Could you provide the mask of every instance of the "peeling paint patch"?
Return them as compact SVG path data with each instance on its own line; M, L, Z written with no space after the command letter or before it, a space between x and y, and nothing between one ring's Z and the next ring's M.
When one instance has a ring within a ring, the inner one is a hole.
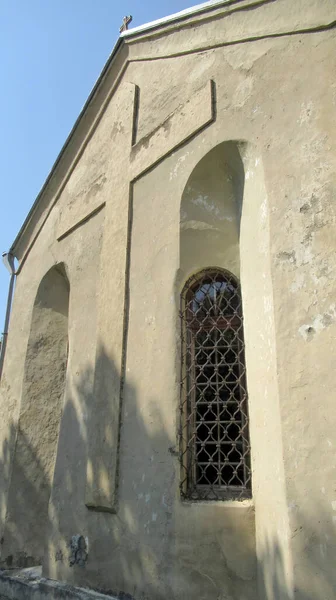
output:
M200 221L193 220L189 220L189 221L182 222L180 226L182 231L183 230L191 229L196 230L209 230L220 231L219 229L212 225L208 223Z
M200 194L196 197L191 199L191 203L204 209L219 220L225 220L232 221L233 217L231 215L225 216L219 208L215 203L209 200L209 196Z
M300 115L298 121L299 125L306 125L312 118L314 110L314 106L311 100L309 102L301 104L301 108Z
M296 250L297 263L302 266L305 265L312 263L314 258L314 255L310 246L310 245L301 244L297 251Z
M293 282L290 287L290 291L293 293L295 293L303 288L304 286L305 279L304 274L300 273L299 273L296 278Z
M307 202L305 202L300 208L300 213L306 213L310 211L311 207L311 205Z
M296 258L295 251L287 252L289 251L283 251L277 254L277 258L280 263L287 263L296 264Z
M325 313L317 315L311 323L302 325L298 330L301 336L307 341L311 340L315 335L319 333L327 327L331 325L336 319L336 308L335 304L331 304L329 308Z
M147 325L151 325L155 324L156 318L155 320L155 316L149 315L145 317L145 322Z
M187 152L187 153L179 158L176 163L173 169L170 174L170 181L171 181L178 176L178 173L182 164L183 164L189 154L189 152Z

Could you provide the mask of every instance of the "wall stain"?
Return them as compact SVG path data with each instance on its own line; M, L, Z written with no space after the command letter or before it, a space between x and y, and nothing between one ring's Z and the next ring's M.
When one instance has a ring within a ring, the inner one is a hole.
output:
M295 265L296 263L296 256L295 251L282 251L277 254L277 259L279 263L284 263L288 262Z
M326 328L330 326L335 322L336 318L336 304L331 304L328 310L323 313L316 316L311 323L305 324L300 327L298 331L305 341L309 341L315 337L315 335L319 333Z

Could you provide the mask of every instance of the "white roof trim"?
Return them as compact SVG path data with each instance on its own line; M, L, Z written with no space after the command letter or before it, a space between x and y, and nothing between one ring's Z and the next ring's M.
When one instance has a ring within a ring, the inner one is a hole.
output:
M121 33L120 37L128 37L159 26L164 25L179 19L207 11L207 10L218 7L224 5L233 3L232 0L209 0L203 3L202 3L160 19L155 20L146 24L127 30ZM238 2L242 0L234 0Z

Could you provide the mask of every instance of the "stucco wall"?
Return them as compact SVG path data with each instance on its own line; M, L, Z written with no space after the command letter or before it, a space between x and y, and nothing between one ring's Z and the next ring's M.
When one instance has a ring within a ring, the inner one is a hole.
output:
M51 425L50 421L46 424L43 415L50 411L53 391L48 392L47 376L39 360L33 361L28 343L33 341L31 329L34 323L33 307L36 302L40 283L55 263L64 263L70 286L68 332L68 365L66 387L70 386L70 375L75 382L89 365L93 368L95 356L95 316L97 265L103 224L103 211L60 245L55 238L56 212L50 219L29 256L28 268L23 270L17 280L15 297L11 319L11 332L6 360L6 368L1 390L3 402L2 443L3 448L1 465L4 473L8 473L8 484L11 480L8 498L4 485L2 489L2 508L5 517L2 522L3 550L1 559L6 565L31 564L31 559L44 557L50 527L46 518L38 509L41 498L39 487L46 488L52 483L54 475L54 465L49 463L50 436L46 436L46 442L44 446L45 427ZM19 417L26 422L28 429L25 433L26 444L25 453L31 457L25 465L24 479L20 485L15 485L15 462L13 458L18 445L17 428ZM24 373L29 367L30 378L44 380L45 388L38 407L32 396ZM84 323L76 317L78 303L82 306ZM85 252L84 238L88 241L93 254ZM65 399L63 393L59 403L64 416ZM12 395L17 398L13 408L5 400L11 400ZM36 464L39 464L40 477L38 482L35 476ZM76 404L76 397L72 389L70 402ZM32 531L36 531L36 541L31 542ZM7 503L12 498L11 509L7 511ZM24 503L25 510L19 510L20 502ZM13 524L12 508L17 516ZM58 421L53 410L51 419ZM33 345L33 349L40 344L38 339ZM84 410L79 420L86 419ZM55 361L59 361L55 347ZM26 401L27 391L31 406ZM88 380L86 392L91 388ZM34 444L39 445L37 452L34 448ZM58 432L54 431L57 443ZM50 323L47 330L51 334ZM39 316L39 328L42 321Z
M335 34L328 26L335 18L335 5L327 0L292 3L282 0L246 9L247 1L227 13L221 9L201 24L126 39L129 60L121 80L61 186L60 195L18 274L3 381L1 386L3 418L0 427L2 450L1 518L5 537L7 505L23 387L25 359L35 295L43 276L55 264L65 262L70 285L69 358L58 447L43 554L45 575L107 590L124 591L140 599L205 599L330 600L334 597L335 517L333 437L336 415L333 405L333 354L335 321L333 248L335 173ZM224 240L219 255L241 279L244 309L253 475L253 502L188 503L180 501L177 435L177 415L179 396L179 338L178 295L186 277L202 261L193 256L181 269L183 242L180 232L181 202L194 169L220 144L233 141L246 173L240 215L238 264L238 236L196 212L186 219L218 226ZM69 542L76 533L88 538L88 559L84 568L69 565ZM13 538L1 560L25 551L25 539ZM20 247L20 258L34 238L27 229Z
M25 363L21 405L11 477L11 483L2 550L7 559L9 566L18 562L28 566L42 562L46 535L48 509L56 455L67 365L68 343L69 284L65 272L61 265L51 269L44 277L38 289L34 305ZM19 543L19 556L13 556L13 540Z

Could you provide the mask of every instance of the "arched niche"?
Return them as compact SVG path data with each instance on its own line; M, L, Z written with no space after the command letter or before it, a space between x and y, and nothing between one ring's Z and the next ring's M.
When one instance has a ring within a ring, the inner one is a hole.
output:
M182 196L180 214L180 265L179 278L182 285L188 276L200 269L215 265L229 270L238 277L240 272L239 241L240 222L245 180L243 163L236 142L223 142L214 148L203 157L193 170L187 182Z
M69 282L63 265L57 265L47 272L40 283L34 304L25 364L22 397L13 467L9 493L7 521L2 559L12 566L28 566L34 564L41 564L48 516L48 507L52 483L62 409L68 350Z
M181 462L181 497L196 499L223 499L250 496L250 484L248 416L244 350L243 321L240 309L235 310L233 296L228 304L226 313L221 298L221 289L226 299L233 291L240 307L241 303L239 279L240 273L240 225L243 202L245 176L243 164L237 143L231 141L219 144L206 154L194 168L189 177L182 195L180 213L180 266L179 275L185 285L181 297L180 312L182 319L182 370L180 410L182 414L180 441ZM233 419L237 416L234 448L241 448L241 454L233 452L227 440L231 440L224 417ZM197 290L195 300L189 282L195 280ZM235 320L238 322L236 334L232 335ZM215 301L212 308L210 297L213 292ZM223 323L229 317L230 325ZM238 470L242 472L242 478L238 477ZM226 479L226 470L231 473ZM218 320L214 327L216 313ZM231 453L234 458L231 465ZM212 315L213 307L217 307Z

